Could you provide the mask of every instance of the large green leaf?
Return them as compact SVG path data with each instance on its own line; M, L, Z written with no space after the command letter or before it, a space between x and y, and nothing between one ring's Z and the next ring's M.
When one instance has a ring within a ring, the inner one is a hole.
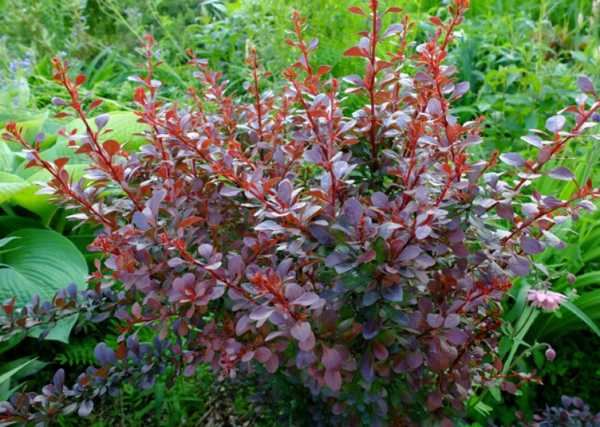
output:
M17 119L16 122L18 128L20 128L24 137L29 143L33 142L37 134L43 130L44 123L48 120L48 112L41 113L42 114L22 120Z
M78 318L78 314L73 314L56 322L56 323L47 333L44 338L44 339L52 341L58 341L67 344L69 343L70 334L77 322ZM46 329L39 327L35 327L29 332L28 336L32 337L39 338Z
M37 294L43 299L51 299L58 289L65 287L74 282L78 287L84 287L88 271L85 259L73 243L61 235L51 230L31 229L23 229L12 233L7 237L19 237L2 248L7 252L0 256L0 301L14 296L21 305L30 301L33 295Z
M10 173L4 172L0 172L0 204L8 201L17 194L32 185L18 176Z
M10 379L14 381L17 381L26 377L34 374L45 367L49 363L38 360L37 357L26 356L4 363L0 367L0 376L8 372L13 372ZM12 371L16 368L20 368L16 372Z
M58 209L57 205L50 202L50 196L38 194L41 185L47 182L51 179L51 175L47 170L33 170L34 173L26 178L26 182L30 185L12 196L11 201L16 204L38 215L46 223ZM86 164L68 164L65 167L74 181L82 178L87 168Z
M0 141L0 172L11 172L14 170L16 161L16 155L9 147L4 141Z
M537 337L563 336L575 330L583 329L587 327L600 336L600 329L597 322L600 322L600 289L589 291L586 292L574 300L563 303L561 308L560 317L552 314L548 314L541 318L533 329Z
M30 228L36 228L45 229L45 227L41 224L39 220L34 220L34 219L22 216L8 215L0 215L0 236L4 236L14 231L19 229Z
M29 365L33 363L36 359L32 358L33 359L28 359L16 366L0 375L0 399L5 400L9 398L12 394L14 390L10 390L11 379L20 371Z
M113 139L119 141L127 150L135 150L148 141L140 134L149 129L148 125L138 122L138 117L135 113L126 111L115 111L108 113L109 119L105 129L111 129L111 131L101 135L100 140L103 141L109 139ZM80 134L84 134L86 130L82 121L78 119L69 123L65 128L69 132L75 129ZM90 124L95 132L97 129L93 119L90 119ZM59 137L59 142L62 140Z

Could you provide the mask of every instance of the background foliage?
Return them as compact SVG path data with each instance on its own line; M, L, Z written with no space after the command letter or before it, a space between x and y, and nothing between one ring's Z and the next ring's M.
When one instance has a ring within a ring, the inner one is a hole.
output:
M213 67L222 69L231 81L230 91L244 96L243 83L249 76L243 61L249 46L256 46L265 67L277 75L296 58L283 41L290 27L290 11L298 8L310 21L309 32L321 39L315 62L332 64L335 75L343 76L356 73L359 63L338 56L351 43L338 35L362 30L361 18L345 13L354 0L147 0L143 2L132 0L0 0L0 125L14 119L24 126L31 141L38 132L54 130L67 124L55 118L51 98L59 90L51 78L50 58L57 52L71 59L89 77L85 89L106 100L104 109L121 115L128 110L133 84L126 79L135 73L141 57L135 51L144 32L155 34L167 65L160 70L160 78L170 90L162 96L174 99L182 95L191 77L184 48L193 48L199 57L207 58ZM508 151L526 151L530 148L519 138L528 128L543 128L545 119L574 97L576 76L585 72L597 81L600 67L600 1L589 0L474 0L459 42L450 55L462 74L461 79L471 82L471 91L458 108L465 119L487 114L485 136L489 145ZM518 302L523 283L516 287L507 305L506 343L499 351L507 357L516 345L518 355L524 351L532 357L518 359L519 367L540 377L547 386L528 385L515 397L485 395L472 404L472 419L483 423L490 413L502 426L515 422L517 410L530 414L547 403L555 404L561 394L579 395L600 411L596 397L600 379L600 357L595 350L600 338L571 311L537 317L517 342L524 313ZM66 218L67 213L50 205L42 196L35 196L36 182L48 177L29 175L15 146L0 142L0 239L51 232L54 240L68 239L90 266L94 258L85 251L94 230L73 228ZM26 336L0 349L0 392L42 384L58 365L86 366L92 358L95 342L117 335L112 329L72 330L68 324L55 341L47 341L42 354ZM553 288L564 292L573 289L581 296L573 301L591 321L600 322L600 255L597 244L600 233L599 215L582 219L573 234L562 236L568 241L567 249L554 251L543 260L556 272ZM155 410L164 425L177 425L184 420L197 420L210 410L213 378L203 373L193 380L176 384L172 392L166 392L162 382L152 390L141 394L127 389L115 408L111 403L97 417L97 425L114 425L124 412L135 413L130 426L150 421ZM254 383L238 388L237 398L227 403L229 412L250 422L269 386ZM574 148L560 160L577 171L578 177L597 176L597 149ZM405 5L416 17L438 13L442 6L439 0L415 0ZM10 265L11 248L22 249L30 241L0 241L0 260ZM558 353L555 362L547 362L535 342L551 343ZM60 157L62 140L43 139L48 156ZM135 122L125 119L118 130L135 145ZM279 408L271 420L259 420L267 425L285 418L298 420L299 414ZM546 191L556 184L564 195L574 189L556 182L546 182ZM572 287L563 273L568 271L577 277ZM7 283L0 274L0 289Z

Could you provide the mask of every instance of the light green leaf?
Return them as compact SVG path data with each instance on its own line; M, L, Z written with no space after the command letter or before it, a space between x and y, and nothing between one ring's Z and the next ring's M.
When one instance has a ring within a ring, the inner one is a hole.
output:
M126 149L131 150L136 150L142 145L148 142L141 134L149 129L148 125L138 122L138 117L135 113L127 111L115 111L108 113L109 120L105 128L113 130L101 135L100 141L104 141L109 139L113 139L123 144ZM85 127L82 121L78 119L67 124L66 129L69 133L72 129L76 129L78 134L85 134ZM93 117L89 121L93 131L97 130Z
M0 172L0 204L8 201L17 194L27 188L31 186L31 184L20 177L16 175L10 173L4 172Z
M33 358L26 361L20 365L0 375L0 400L7 400L10 396L12 394L12 390L10 390L10 384L11 380L19 371L27 366L37 359Z
M16 165L15 160L15 154L9 147L5 142L0 141L0 172L13 172Z
M74 283L79 287L83 289L88 272L87 265L83 256L72 242L58 233L49 230L33 229L21 229L7 236L20 238L10 242L3 249L19 248L0 255L0 300L15 297L19 306L29 302L36 293L43 299L51 299L57 290Z
M24 137L29 143L33 142L37 134L42 131L44 124L48 118L48 114L47 112L33 117L31 117L26 120L16 120L17 127L21 129Z
M30 356L26 356L15 360L10 361L5 363L0 366L0 374L3 374L12 370L17 367L21 368L17 372L12 375L11 380L17 381L26 377L34 374L45 367L49 363L41 361L36 357Z
M71 331L77 322L78 317L77 313L72 315L58 321L55 326L51 329L44 339L54 341L64 342L62 343L68 344ZM36 327L30 331L29 336L36 338L39 338L44 330L40 327Z

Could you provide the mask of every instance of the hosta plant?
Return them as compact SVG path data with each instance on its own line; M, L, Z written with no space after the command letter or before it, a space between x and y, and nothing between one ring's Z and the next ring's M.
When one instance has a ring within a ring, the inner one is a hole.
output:
M267 74L251 48L247 58L252 77L243 100L227 97L227 82L203 60L191 57L199 84L190 90L190 101L160 102L152 37L146 37L146 72L130 79L140 84L134 95L140 121L148 126L146 145L137 153L129 152L120 141L110 138L111 124L108 116L87 117L99 102L83 98L78 89L86 78L70 75L67 62L55 60L55 78L68 91L69 99L54 99L83 122L85 131L65 131L75 152L90 157L90 167L83 179L73 180L66 167L68 159L45 160L21 135L17 125L8 126L8 137L26 147L30 167L46 169L53 177L46 189L73 211L72 220L99 224L102 228L90 249L103 253L84 293L72 285L47 302L36 300L20 310L7 300L0 326L5 337L32 326L48 325L77 311L88 321L120 319L122 334L116 349L100 342L95 351L97 362L70 384L61 369L41 393L18 393L2 405L0 420L46 422L61 413L89 414L97 397L116 394L123 380L148 388L160 372L191 375L204 363L227 377L258 368L293 376L330 408L332 425L451 425L471 393L481 387L499 387L513 393L528 377L512 371L504 372L497 351L502 299L516 277L544 273L544 266L532 262L532 257L559 242L551 227L594 207L591 200L600 194L589 182L580 183L568 200L531 190L540 177L571 181L574 176L566 168L553 166L554 158L593 125L600 105L590 79L580 78L583 95L524 140L540 149L536 158L526 159L516 153L495 153L485 159L472 158L471 147L481 143L482 117L462 124L453 114L453 103L468 91L468 84L454 80L456 68L444 62L469 0L452 1L446 19L431 18L435 30L418 46L407 43L413 26L397 7L383 10L375 0L349 10L363 17L370 26L343 55L364 63L364 73L339 80L329 74L330 68L310 60L319 42L305 37L305 21L298 15L293 16L293 37L286 42L298 52L298 61L284 72L285 88L279 93L261 90ZM156 338L150 343L138 340L141 329L156 329ZM355 96L365 104L354 112L346 109L345 99ZM395 39L395 50L381 49Z

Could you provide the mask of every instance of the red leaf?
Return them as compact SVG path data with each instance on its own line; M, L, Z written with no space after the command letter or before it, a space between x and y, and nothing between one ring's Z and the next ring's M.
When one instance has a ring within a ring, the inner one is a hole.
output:
M134 101L140 104L141 104L145 103L145 92L143 88L142 87L138 87L135 91L134 97Z
M442 22L440 18L436 16L434 16L430 18L430 22L437 26L441 26L442 24Z
M116 355L117 359L122 360L126 357L127 353L127 349L125 343L126 342L121 342L118 346L116 351Z
M96 99L91 103L89 107L89 111L91 111L93 110L102 104L103 101L99 99Z
M365 16L365 12L359 7L355 6L349 7L348 11L356 15Z
M55 165L60 169L61 169L68 163L69 159L70 158L64 157L60 158L59 158L54 161Z
M112 156L118 153L119 152L121 147L119 143L115 140L108 140L103 143L103 147L110 156Z
M91 150L91 148L89 144L85 144L80 147L79 148L76 152L76 154L86 154L90 152Z
M82 74L79 74L76 78L75 82L77 86L79 86L86 82L86 76Z
M349 49L344 52L344 56L353 57L367 57L367 52L360 48L356 46Z
M391 13L401 13L402 11L403 10L399 7L394 6L389 8L385 11L386 14Z
M192 225L202 221L204 220L204 218L196 216L192 216L185 219L179 224L179 228L185 228Z
M320 66L317 72L317 76L321 76L330 72L331 68L332 67L327 65L323 65L321 66Z

